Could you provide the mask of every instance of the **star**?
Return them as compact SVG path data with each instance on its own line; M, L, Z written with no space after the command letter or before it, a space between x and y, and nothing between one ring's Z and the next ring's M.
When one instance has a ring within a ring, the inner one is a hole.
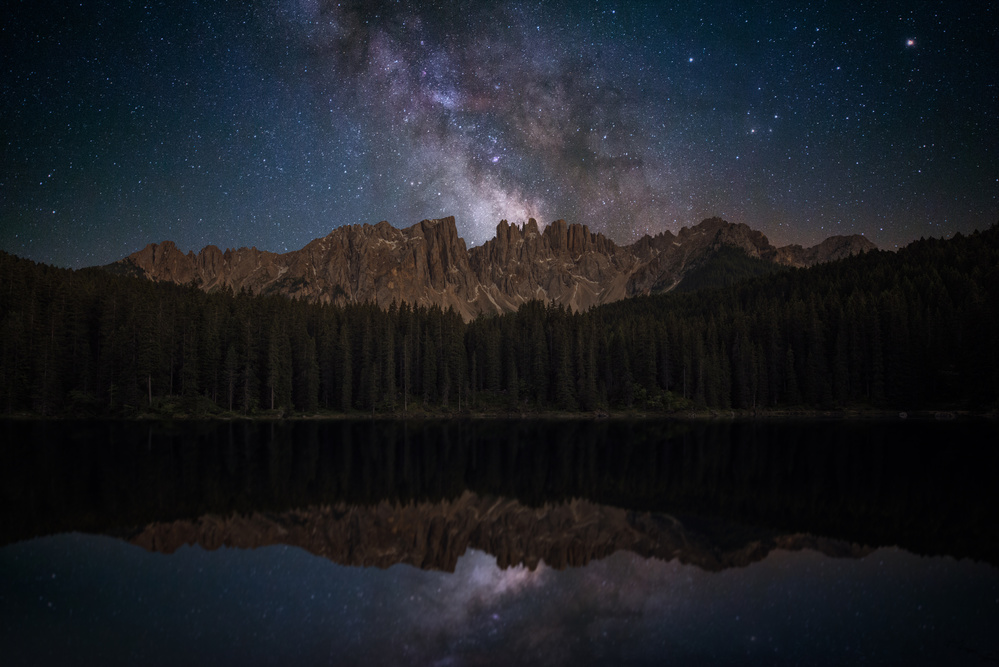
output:
M910 48L916 47L915 46L917 41L913 38L908 38L906 42L906 46Z

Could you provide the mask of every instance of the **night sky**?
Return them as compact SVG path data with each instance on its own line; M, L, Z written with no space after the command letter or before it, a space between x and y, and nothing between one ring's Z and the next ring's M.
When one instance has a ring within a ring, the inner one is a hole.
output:
M471 245L490 239L499 219L581 222L621 243L716 216L761 230L776 244L813 244L832 234L862 233L883 248L990 226L999 218L999 11L995 2L765 2L409 3L300 0L138 2L27 0L7 3L0 29L0 249L55 265L77 267L111 262L152 242L172 239L182 248L255 246L274 251L293 250L341 225L387 221L404 228L424 218L455 215L460 233Z

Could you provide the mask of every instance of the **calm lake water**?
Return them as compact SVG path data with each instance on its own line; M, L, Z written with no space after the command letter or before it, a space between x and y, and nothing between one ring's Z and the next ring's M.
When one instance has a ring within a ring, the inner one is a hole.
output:
M2 422L0 426L0 645L2 664L498 664L994 664L999 662L999 484L999 431L994 423L957 421L697 423L641 421L474 421L447 422L197 423L174 424Z

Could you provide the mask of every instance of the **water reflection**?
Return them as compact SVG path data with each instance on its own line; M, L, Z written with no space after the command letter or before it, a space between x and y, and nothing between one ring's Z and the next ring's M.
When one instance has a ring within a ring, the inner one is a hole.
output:
M374 664L615 664L982 664L981 657L999 657L996 628L999 573L989 565L915 556L897 549L880 549L861 559L833 559L813 551L775 552L751 566L710 573L697 567L620 552L582 568L554 571L545 566L498 568L493 556L473 550L460 558L453 574L398 565L385 569L340 566L292 547L267 547L253 550L181 548L171 556L148 552L112 538L74 534L32 540L0 549L0 566L6 579L0 606L0 645L6 646L5 664L146 664L204 663L369 665Z
M0 646L7 647L4 665L73 662L176 664L182 661L258 664L573 664L728 664L962 663L999 661L999 575L994 524L999 466L996 427L989 423L672 423L600 422L359 422L264 424L3 423L0 470Z
M993 529L999 476L999 431L994 423L902 423L707 423L584 421L542 422L387 422L182 424L174 426L115 423L68 424L7 422L1 425L6 445L0 448L0 539L4 543L73 529L130 536L150 523L237 513L280 512L312 506L454 501L468 490L482 498L503 497L533 508L580 498L602 506L670 514L726 549L746 543L735 524L753 526L752 539L764 528L782 533L809 533L871 546L898 545L917 553L972 557L999 564L999 534Z
M501 568L522 565L534 570L541 561L553 568L580 567L619 551L695 565L710 572L745 565L761 559L774 549L795 550L810 548L830 555L860 557L871 551L866 547L806 534L783 534L772 530L714 521L706 532L704 522L662 513L628 511L576 499L532 508L510 499L478 496L468 491L455 500L399 504L386 501L372 506L333 505L267 513L206 515L195 520L150 523L128 540L149 550L172 553L184 545L198 544L211 550L223 546L250 548L279 544L296 546L343 565L386 568L401 563L427 569L453 571L460 556L470 549L480 549L494 556Z

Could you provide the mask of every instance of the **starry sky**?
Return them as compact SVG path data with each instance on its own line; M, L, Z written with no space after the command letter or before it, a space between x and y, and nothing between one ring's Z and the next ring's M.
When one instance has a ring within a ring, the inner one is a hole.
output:
M182 249L252 246L274 251L293 250L341 225L388 221L403 228L425 218L455 215L460 233L471 246L491 239L499 219L581 222L621 243L716 216L761 230L776 244L813 244L832 234L862 233L883 248L990 226L999 218L999 83L999 10L994 2L642 2L335 2L331 0L192 0L131 2L126 0L26 0L8 3L0 30L0 250L69 268L108 263L151 243L171 239Z

